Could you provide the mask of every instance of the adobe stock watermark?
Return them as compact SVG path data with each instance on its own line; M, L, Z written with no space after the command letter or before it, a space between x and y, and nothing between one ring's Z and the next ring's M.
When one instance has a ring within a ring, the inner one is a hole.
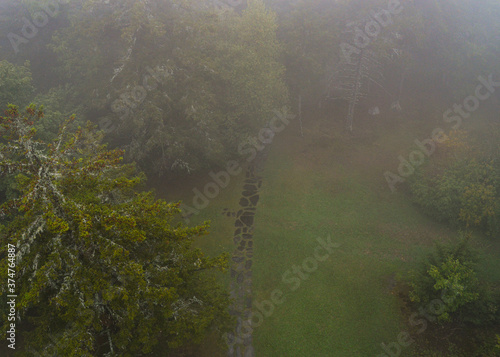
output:
M225 169L216 173L213 171L209 172L210 181L204 186L202 191L196 187L192 190L194 194L192 201L192 206L181 203L180 207L183 213L184 220L189 224L189 219L193 214L197 215L209 205L211 199L216 198L222 190L228 187L232 177L240 174L243 169L239 162L235 160L231 160L226 163ZM261 151L273 141L275 134L282 132L286 127L296 116L292 114L284 107L281 111L275 110L275 114L266 127L262 128L256 136L249 138L238 145L238 153L242 156L246 156L246 161L251 162L257 157L257 153Z
M173 70L162 67L157 67L154 69L148 66L145 71L149 72L143 76L142 85L137 85L123 94L111 104L112 111L119 116L119 120L123 121L131 115L132 111L143 103L149 92L157 89L159 85L163 83L164 80L173 74ZM111 119L107 117L99 119L99 128L108 134L117 128L117 124ZM164 92L165 97L170 100L169 96Z
M421 306L419 307L418 312L414 312L409 318L409 325L412 327L420 327L415 332L416 335L420 335L426 331L428 326L428 322L434 322L438 320L440 316L441 316L448 311L447 306L450 306L455 300L456 296L447 296L447 290L443 290L440 299L435 299L429 302L425 308ZM399 357L403 349L408 347L415 342L408 331L401 331L398 335L396 341L386 344L381 342L380 346L384 353L376 355L378 357Z
M231 11L243 8L240 6L247 2L244 0L211 0L207 3L215 9L219 16L222 16L228 12Z
M242 0L212 0L213 4L218 8L222 9L227 8L234 8L239 6L243 4L245 2Z
M389 0L387 10L383 9L378 12L373 12L369 19L365 24L363 29L358 26L354 27L354 33L353 44L343 42L340 46L343 54L348 63L352 64L356 62L352 60L352 54L361 55L361 50L369 46L378 36L383 29L393 23L392 16L395 15L400 14L404 9L399 0Z
M405 182L407 178L414 174L416 168L423 164L426 158L431 156L436 151L436 145L446 142L449 138L441 128L435 128L431 133L430 137L421 141L417 139L414 141L418 149L412 151L406 160L401 154L398 158L400 163L397 170L398 174L388 171L383 174L391 191L395 193L397 184ZM466 97L461 104L454 103L452 107L447 110L443 113L443 122L454 125L450 128L455 131L461 127L464 119L470 118L471 114L479 109L481 101L489 99L495 92L495 88L500 86L500 82L494 81L492 73L486 78L480 75L477 80L481 83L476 86L474 94Z
M243 321L238 337L231 333L226 334L227 343L230 347L236 344L241 344L244 340L252 335L254 330L262 325L266 319L272 316L277 307L286 301L286 293L294 292L299 289L303 282L309 279L312 273L317 272L320 263L324 262L342 245L332 242L330 235L325 239L318 237L316 240L318 244L313 250L313 253L304 259L300 265L293 266L282 274L281 283L287 286L284 289L276 288L269 294L269 298L260 302L254 300L252 311L248 319Z
M38 34L39 30L44 27L49 23L50 19L56 17L60 12L60 5L67 5L71 0L51 0L46 3L44 2L39 5L41 9L33 14L29 20L27 17L22 17L23 26L20 31L20 35L12 32L7 35L7 37L16 55L21 51L19 47L22 44L27 44Z

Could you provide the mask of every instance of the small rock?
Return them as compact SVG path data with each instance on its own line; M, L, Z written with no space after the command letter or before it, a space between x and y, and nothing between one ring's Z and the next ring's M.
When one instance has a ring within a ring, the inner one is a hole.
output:
M244 225L248 226L252 226L254 221L254 217L250 215L245 215L240 218L240 220Z
M232 259L232 261L236 263L240 263L244 261L245 260L243 256L233 256Z
M249 203L248 199L247 199L243 197L241 198L239 203L241 207L246 207L250 204Z
M255 195L249 198L249 199L252 205L255 206L256 206L259 200L259 195Z

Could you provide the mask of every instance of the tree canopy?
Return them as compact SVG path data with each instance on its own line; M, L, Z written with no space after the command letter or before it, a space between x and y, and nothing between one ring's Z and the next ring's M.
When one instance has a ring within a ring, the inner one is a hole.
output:
M102 354L128 356L149 352L159 343L168 348L174 348L198 340L213 327L221 328L229 319L225 308L229 298L214 282L210 270L225 270L227 263L227 256L208 258L199 250L192 247L194 238L207 234L208 224L189 228L178 222L179 204L154 199L151 193L136 191L144 177L137 175L133 166L121 164L123 152L119 150L108 151L102 143L102 133L96 132L91 124L72 133L67 131L69 121L63 124L54 142L45 142L36 138L35 124L44 114L32 104L23 112L11 105L0 121L6 143L0 144L0 169L16 176L18 197L2 204L1 212L4 223L0 232L1 247L0 255L5 256L9 243L16 247L17 303L16 307L24 328L19 330L26 340L28 351L36 351L45 356L93 356ZM2 258L1 269L7 271L8 260ZM7 317L6 303L2 303L2 316ZM7 332L8 320L3 318L3 330ZM8 286L2 284L3 297Z

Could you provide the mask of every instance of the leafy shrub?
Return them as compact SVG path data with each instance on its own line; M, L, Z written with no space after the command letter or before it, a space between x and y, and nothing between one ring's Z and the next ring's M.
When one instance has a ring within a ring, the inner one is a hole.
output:
M476 154L450 160L444 164L436 163L424 168L420 168L410 181L410 185L415 201L424 208L427 212L441 221L450 223L453 227L472 228L479 228L491 235L500 233L500 170L497 160Z
M480 279L475 270L480 256L469 246L469 237L461 237L459 244L445 245L436 245L435 251L427 257L427 259L420 263L420 267L412 273L410 280L410 300L423 306L429 306L435 299L444 304L444 311L440 312L437 318L439 322L471 323L475 325L484 325L498 320L498 297L495 297L488 285Z

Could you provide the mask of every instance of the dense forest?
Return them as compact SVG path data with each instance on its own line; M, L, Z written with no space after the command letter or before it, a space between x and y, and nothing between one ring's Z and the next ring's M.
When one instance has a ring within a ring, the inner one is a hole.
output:
M493 0L0 0L0 309L2 332L1 356L188 356L491 357L500 356L500 4Z

